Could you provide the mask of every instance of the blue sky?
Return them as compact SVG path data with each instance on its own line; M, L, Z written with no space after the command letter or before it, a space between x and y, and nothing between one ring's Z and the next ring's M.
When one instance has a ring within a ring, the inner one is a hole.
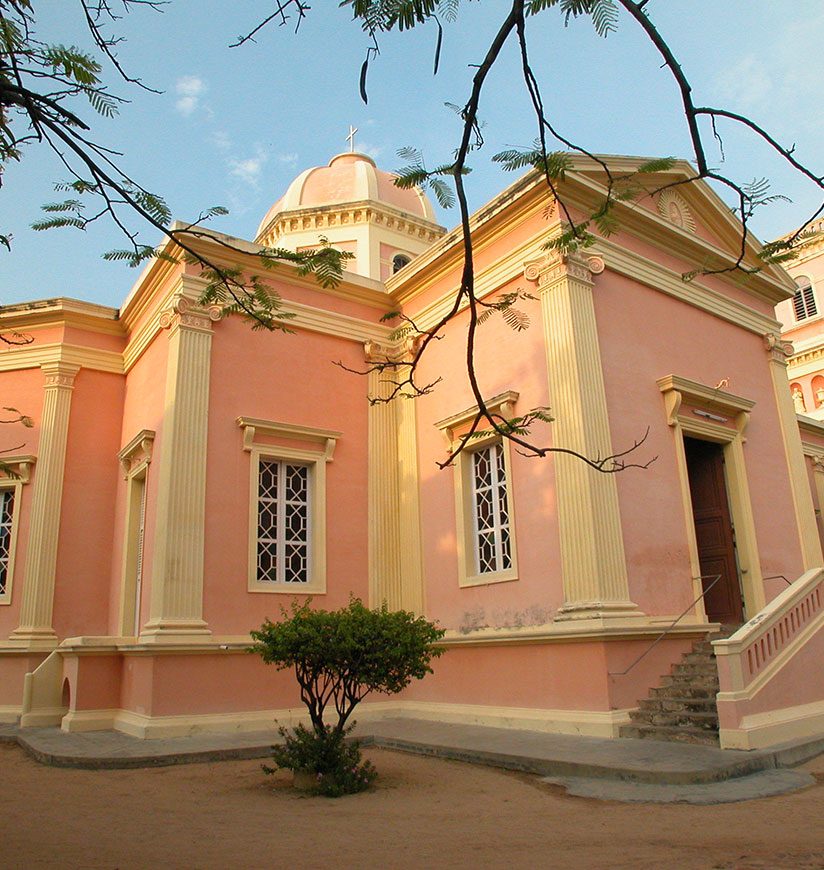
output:
M231 212L212 226L243 238L252 237L263 214L298 172L345 150L349 123L359 128L355 144L386 169L398 168L397 148L409 145L421 148L429 165L449 160L459 132L458 119L443 103L465 103L471 77L506 6L503 1L464 3L458 21L445 27L444 53L438 77L432 77L433 28L385 37L370 72L368 106L358 96L358 76L368 40L334 0L317 0L297 34L289 27L273 27L260 34L256 43L232 50L227 45L271 5L265 1L172 0L161 14L141 9L118 24L127 41L119 49L125 67L163 94L146 93L109 77L113 91L131 100L112 121L85 113L100 143L123 152L121 164L146 187L164 195L178 218L189 219L211 205L225 205ZM697 102L743 111L797 149L798 156L824 175L824 122L820 108L820 82L824 77L824 5L818 0L650 0L649 11L692 79ZM531 54L553 122L569 137L601 153L689 156L689 144L672 82L634 24L622 17L618 33L601 40L586 20L565 27L554 9L530 21ZM43 203L56 198L51 185L66 175L47 150L32 145L21 162L8 168L0 194L0 231L13 233L13 252L0 251L0 301L7 303L64 295L118 307L137 276L126 265L103 262L101 252L124 244L111 226L37 233L29 229ZM472 207L479 207L512 180L489 161L502 147L530 144L535 134L520 82L517 58L510 50L491 80L481 105L486 147L472 158L473 173L468 179ZM766 239L791 229L817 207L820 191L802 181L750 137L726 131L724 164L716 151L712 159L740 182L765 176L794 202L777 204L755 217L755 233ZM43 39L87 45L76 3L39 3ZM440 212L440 220L451 228L458 219L453 212ZM142 241L155 244L158 235L145 228Z

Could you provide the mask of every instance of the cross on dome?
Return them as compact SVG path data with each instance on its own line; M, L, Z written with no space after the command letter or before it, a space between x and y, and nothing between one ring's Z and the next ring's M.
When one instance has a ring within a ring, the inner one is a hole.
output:
M354 140L354 135L358 132L358 128L354 127L350 123L349 128L349 133L346 139L350 144L350 153L355 153Z

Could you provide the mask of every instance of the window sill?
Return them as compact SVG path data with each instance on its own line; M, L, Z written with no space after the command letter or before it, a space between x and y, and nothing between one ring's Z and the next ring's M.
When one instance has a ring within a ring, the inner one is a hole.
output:
M317 584L297 584L265 583L262 582L258 583L250 583L246 591L253 593L295 595L317 595L326 594L326 590L325 585Z
M484 574L474 575L463 578L459 581L460 587L471 587L488 585L506 582L510 582L518 580L518 574L516 569L510 569L509 570Z

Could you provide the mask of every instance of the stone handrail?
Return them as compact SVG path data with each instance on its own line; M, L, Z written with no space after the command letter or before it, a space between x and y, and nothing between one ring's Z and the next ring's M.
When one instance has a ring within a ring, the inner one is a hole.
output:
M718 660L722 692L741 692L780 660L784 654L803 642L824 607L824 568L815 568L806 572L775 598L758 614L729 638L712 642ZM721 667L722 659L727 667Z

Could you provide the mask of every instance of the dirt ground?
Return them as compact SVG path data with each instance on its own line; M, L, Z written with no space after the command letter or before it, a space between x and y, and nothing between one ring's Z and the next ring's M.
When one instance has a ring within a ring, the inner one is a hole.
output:
M336 800L295 794L285 774L267 778L256 761L226 762L130 771L81 771L40 766L13 745L0 745L0 784L3 796L0 829L0 868L12 868L300 868L679 868L748 870L824 868L824 756L805 767L817 775L818 784L798 793L743 803L712 806L621 804L574 798L531 777L463 764L376 750L366 752L381 772L372 791Z

